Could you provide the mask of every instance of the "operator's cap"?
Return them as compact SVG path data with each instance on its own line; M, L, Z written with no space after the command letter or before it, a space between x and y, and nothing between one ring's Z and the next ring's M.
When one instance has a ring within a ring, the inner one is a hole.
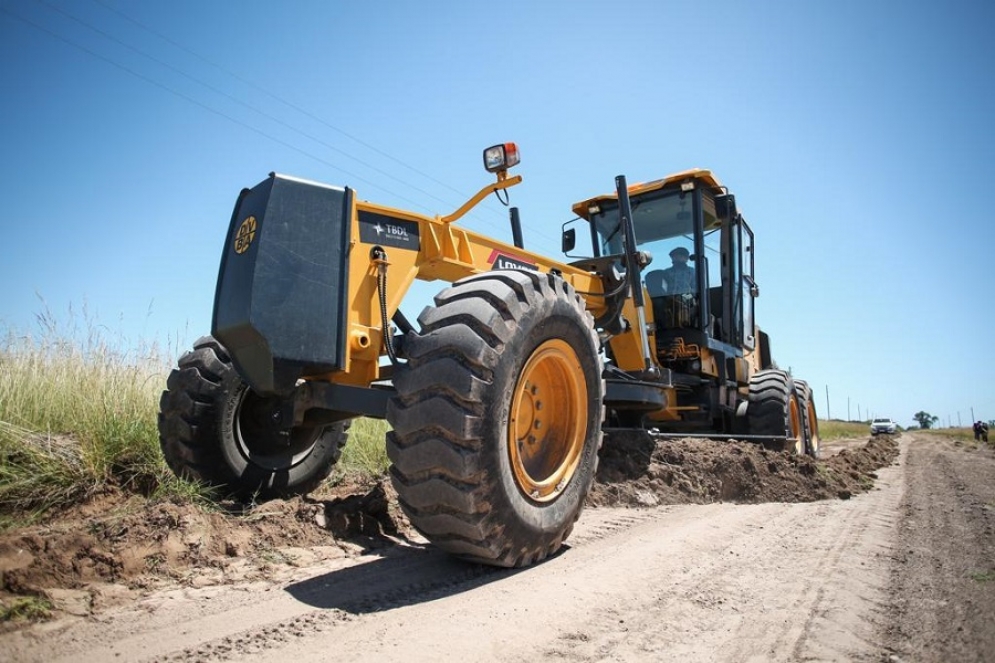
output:
M678 255L688 258L689 256L689 252L686 248L682 247L677 247L670 252L669 255L671 257Z

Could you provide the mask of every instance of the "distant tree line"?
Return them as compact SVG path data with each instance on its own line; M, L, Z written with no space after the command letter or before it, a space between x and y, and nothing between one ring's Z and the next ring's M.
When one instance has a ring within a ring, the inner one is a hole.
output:
M925 429L930 429L939 421L939 417L930 414L930 413L923 411L918 411L913 417L918 423L920 428ZM988 423L989 427L995 427L995 420L989 420Z

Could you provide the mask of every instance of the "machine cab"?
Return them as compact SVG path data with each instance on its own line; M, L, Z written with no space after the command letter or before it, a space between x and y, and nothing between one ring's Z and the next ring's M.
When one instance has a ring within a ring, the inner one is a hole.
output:
M668 347L676 339L724 350L727 355L739 355L755 347L753 305L757 291L753 275L753 233L736 209L734 200L708 170L695 169L629 187L633 226L638 251L650 253L653 261L642 269L642 280L651 304L658 351ZM577 203L573 211L589 222L594 257L625 254L624 233L620 222L617 195L605 195Z

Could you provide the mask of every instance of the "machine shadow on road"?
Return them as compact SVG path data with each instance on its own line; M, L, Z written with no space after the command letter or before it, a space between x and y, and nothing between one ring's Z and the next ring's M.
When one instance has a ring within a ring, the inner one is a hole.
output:
M511 569L494 567L463 561L443 551L429 547L398 547L383 552L382 556L369 562L319 575L287 586L285 591L302 603L321 609L335 609L354 614L365 614L418 604L466 592L487 584L508 578L529 569ZM559 556L554 554L547 562ZM561 553L569 548L565 546Z

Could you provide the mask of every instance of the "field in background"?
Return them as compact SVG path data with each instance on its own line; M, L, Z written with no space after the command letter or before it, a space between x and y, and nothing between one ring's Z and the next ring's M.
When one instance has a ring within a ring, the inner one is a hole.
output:
M844 421L838 420L819 420L819 431L821 439L828 440L857 437L861 438L869 436L869 423L865 422Z
M961 427L955 427L951 428L947 428L924 430L916 431L927 435L947 438L952 439L957 443L964 444L971 446L979 444L974 440L973 428ZM995 435L989 433L989 445L995 446Z

